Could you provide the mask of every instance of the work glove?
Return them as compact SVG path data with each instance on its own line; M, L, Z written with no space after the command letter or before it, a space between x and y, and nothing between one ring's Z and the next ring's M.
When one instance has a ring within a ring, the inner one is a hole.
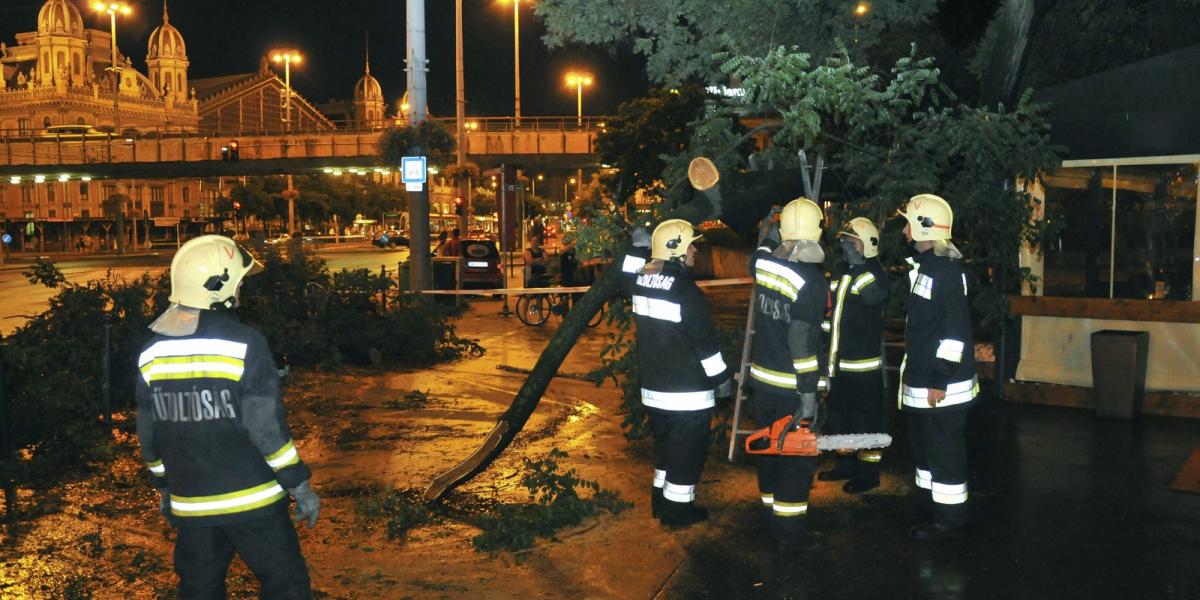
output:
M651 247L651 233L647 228L639 226L633 230L631 237L633 247L647 248L647 249Z
M726 379L716 387L715 393L716 397L722 399L726 399L733 396L733 379L731 377Z
M307 527L310 529L314 526L318 518L320 505L320 499L310 486L308 480L293 488L288 489L288 492L296 502L296 506L292 513L292 517L294 521L307 521Z
M818 402L818 394L815 392L804 392L798 394L799 401L799 405L795 414L798 418L795 424L798 424L798 420L809 420L809 428L814 434L818 432L817 420Z
M160 488L157 490L161 493L160 508L160 513L169 520L171 516L170 494L168 488Z

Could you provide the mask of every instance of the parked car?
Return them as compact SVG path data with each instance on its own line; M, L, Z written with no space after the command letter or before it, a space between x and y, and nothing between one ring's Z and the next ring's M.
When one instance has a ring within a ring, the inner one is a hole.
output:
M463 288L471 287L487 289L498 288L504 288L506 283L501 257L497 244L494 240L482 239L461 239L463 265L462 266Z
M409 239L400 232L396 230L388 230L380 233L372 240L372 244L381 248L395 248L399 246L409 247Z

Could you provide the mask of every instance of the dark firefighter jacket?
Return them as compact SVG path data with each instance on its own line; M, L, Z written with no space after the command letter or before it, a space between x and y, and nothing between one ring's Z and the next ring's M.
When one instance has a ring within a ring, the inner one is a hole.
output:
M297 454L285 418L277 369L264 336L241 323L230 313L203 310L195 334L178 337L155 335L141 351L135 392L138 411L137 428L142 455L158 488L169 488L172 519L178 526L211 526L247 521L286 507L287 491L310 478L310 471Z
M883 365L881 350L882 338L883 312L888 296L889 283L888 277L877 259L871 258L863 264L849 265L846 272L833 278L830 288L833 299L830 318L823 326L829 333L828 356L828 372L831 377L843 373L854 373L878 371Z
M967 279L959 261L937 256L930 249L909 260L913 267L909 274L910 291L907 298L906 353L901 374L900 405L906 411L957 410L964 408L978 393L972 329L969 313ZM936 408L930 408L927 401L929 388L942 389L947 394Z
M767 239L754 254L753 269L756 285L756 309L750 375L752 388L776 394L818 392L820 374L824 372L826 357L823 349L821 326L828 300L829 286L818 264L792 262L774 257L771 252L778 244Z
M719 349L715 328L711 319L707 302L686 266L674 261L664 261L659 273L646 272L645 261L632 273L627 270L637 264L642 257L631 255L624 258L625 285L637 326L637 352L642 401L645 406L671 411L690 411L710 408L715 405L715 388L731 376Z

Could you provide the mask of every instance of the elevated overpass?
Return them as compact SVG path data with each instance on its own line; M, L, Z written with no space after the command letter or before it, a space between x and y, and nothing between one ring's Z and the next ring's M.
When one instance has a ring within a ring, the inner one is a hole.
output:
M377 149L384 130L339 129L322 131L194 132L165 129L120 135L101 133L43 135L19 135L11 131L0 131L0 177L55 176L62 173L99 178L160 178L256 175L315 172L327 168L394 166L380 164ZM468 160L485 169L504 163L519 165L527 169L572 169L597 165L595 142L607 119L603 117L588 117L579 122L574 117L523 117L519 122L510 117L468 118L465 144ZM223 149L237 142L238 161L223 160ZM437 119L454 131L454 119Z

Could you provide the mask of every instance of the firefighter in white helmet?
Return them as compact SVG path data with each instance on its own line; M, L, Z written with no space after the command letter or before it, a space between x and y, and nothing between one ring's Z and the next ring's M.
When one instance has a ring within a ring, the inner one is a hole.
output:
M732 391L730 372L722 356L707 302L690 274L696 250L694 243L700 236L689 222L677 218L660 223L649 237L650 260L642 262L637 249L624 259L622 266L627 276L626 291L629 295L637 327L637 351L642 403L646 408L654 435L654 474L652 486L652 513L668 528L684 527L707 519L708 511L695 503L696 492L710 443L710 426L716 399L730 396ZM634 243L642 246L647 240L643 232L635 232Z
M821 209L811 200L802 197L788 203L780 213L777 227L764 220L761 230L762 239L752 262L756 285L754 334L749 381L753 391L756 422L765 426L791 414L805 427L816 429L818 390L826 356L823 349L821 326L828 299L828 284L822 271L824 253L820 245L823 216ZM768 510L771 529L780 552L792 552L807 542L807 515L809 491L817 461L815 456L756 456L761 501Z
M875 225L866 217L857 217L850 220L838 234L844 263L831 278L830 290L833 298L829 320L822 324L829 334L828 353L829 396L827 400L830 433L855 433L884 431L884 420L881 371L883 366L882 348L883 314L888 296L888 277L878 259L880 235ZM847 493L859 493L878 487L882 450L868 449L855 452L838 453L835 468L817 475L822 482L848 480L842 487Z
M287 515L289 495L297 502L295 516L312 527L318 518L320 500L309 485L310 471L300 459L286 423L278 371L264 336L239 322L234 311L244 278L262 270L254 258L229 238L208 234L185 243L176 253L171 266L171 305L150 327L155 334L143 348L138 361L139 373L136 389L138 435L142 456L162 497L162 513L177 530L174 559L181 598L225 597L225 580L230 561L236 552L261 582L263 598L310 598L311 583L295 529Z
M931 514L928 522L914 527L910 534L918 541L931 541L961 537L967 517L967 462L965 430L967 410L979 392L974 358L972 326L969 313L967 277L961 265L961 254L951 241L954 212L945 200L933 194L920 194L911 198L900 212L906 221L904 232L915 248L916 256L908 260L910 264L904 361L901 368L900 407L909 417L919 509Z

